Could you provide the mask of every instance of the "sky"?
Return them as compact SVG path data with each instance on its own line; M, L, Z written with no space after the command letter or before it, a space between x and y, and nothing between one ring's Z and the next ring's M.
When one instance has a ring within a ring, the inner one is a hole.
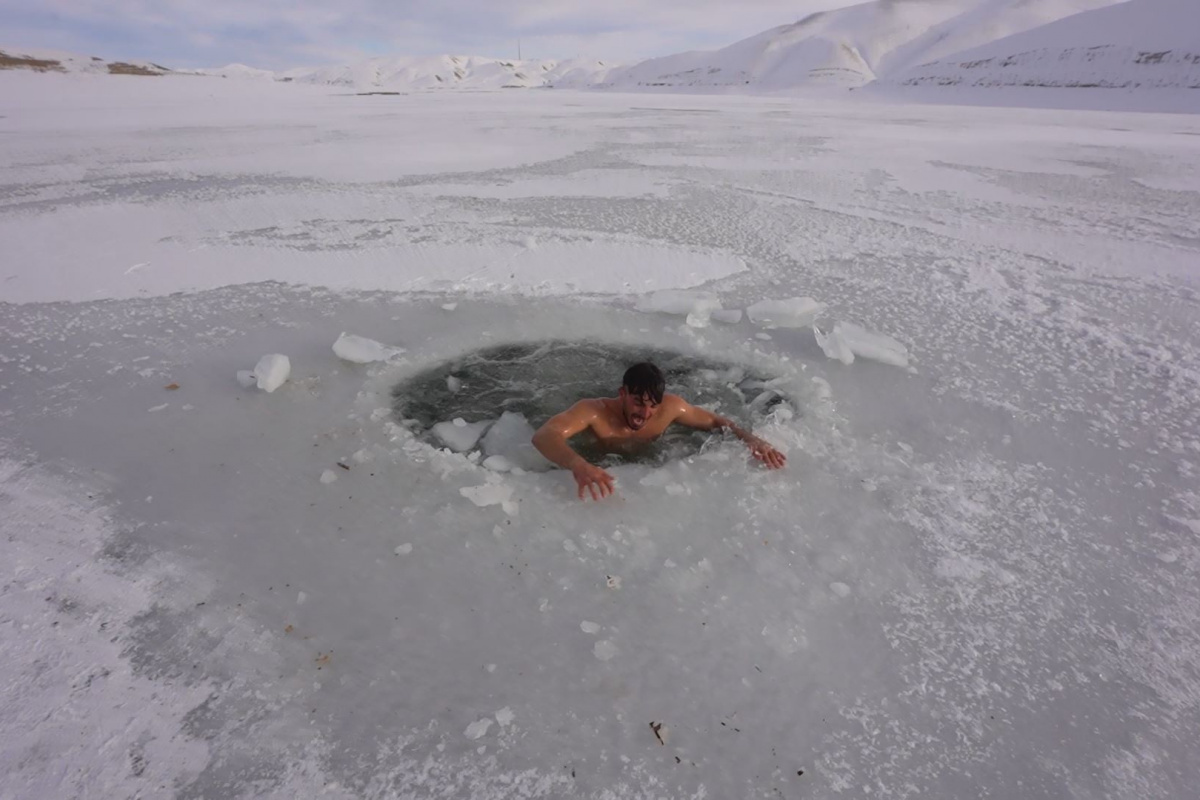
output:
M148 60L170 67L213 67L236 62L269 69L350 62L376 56L456 54L516 58L519 44L524 58L590 57L626 62L693 49L715 49L775 26L797 21L812 12L853 4L856 0L608 0L598 3L575 0L277 0L0 0L0 48L58 49L109 59Z

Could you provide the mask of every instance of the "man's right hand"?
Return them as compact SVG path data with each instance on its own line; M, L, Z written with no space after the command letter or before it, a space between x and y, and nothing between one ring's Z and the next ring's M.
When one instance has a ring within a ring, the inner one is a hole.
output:
M604 470L589 463L584 462L573 469L573 474L578 486L578 495L580 500L585 500L585 489L589 492L595 501L615 493L614 478Z

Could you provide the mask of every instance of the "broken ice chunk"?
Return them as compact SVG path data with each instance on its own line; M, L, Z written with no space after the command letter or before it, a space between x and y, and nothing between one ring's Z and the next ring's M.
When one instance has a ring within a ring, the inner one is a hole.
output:
M505 411L483 438L482 445L484 452L489 456L502 456L509 462L510 466L528 471L547 471L553 466L533 446L531 440L535 431L522 413Z
M509 472L512 468L512 464L506 457L499 455L493 455L488 457L481 463L484 468L497 472Z
M486 734L493 721L489 718L484 718L470 724L465 731L466 737L473 740L477 740Z
M333 345L333 350L336 355L343 360L359 364L386 360L394 355L404 351L400 348L388 347L377 341L356 335L343 332Z
M908 352L905 346L893 338L883 334L871 332L860 326L849 322L838 322L834 326L853 353L860 357L899 367L906 367L908 363Z
M838 360L847 365L853 363L855 357L848 344L842 336L836 324L828 334L823 333L817 326L813 325L813 330L816 341L826 356L831 359Z
M908 352L905 346L891 337L869 331L862 327L853 323L839 321L835 323L830 333L826 334L814 325L814 335L820 347L827 356L847 364L852 363L856 356L895 366L908 367Z
M452 375L447 377L446 381L448 390L452 393L456 393L461 390L463 383L460 379Z
M602 640L595 643L593 648L593 652L596 658L603 661L608 661L617 655L619 651L615 644L608 640Z
M436 423L432 428L432 433L452 451L462 453L472 449L487 429L494 423L490 420L468 423L461 418L457 418L452 421Z
M256 378L258 388L269 393L273 392L286 381L290 373L290 362L287 356L279 354L269 354L261 357L253 371Z
M741 309L716 309L711 312L711 320L725 324L735 324L741 321L743 313Z
M494 505L502 505L508 503L513 491L513 487L500 483L490 483L479 486L460 488L460 494L473 502L476 506L483 507Z
M755 325L783 328L800 328L810 326L825 310L827 306L809 297L797 297L779 300L764 300L754 304L746 309L747 316Z
M707 320L714 311L721 308L720 300L716 295L708 292L669 290L663 290L639 299L636 306L638 311L663 313L685 317L691 315L695 318Z

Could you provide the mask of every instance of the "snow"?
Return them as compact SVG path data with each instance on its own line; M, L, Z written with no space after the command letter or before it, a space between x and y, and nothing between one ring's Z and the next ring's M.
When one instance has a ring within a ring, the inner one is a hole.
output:
M264 392L272 393L286 382L290 374L291 369L290 360L286 355L278 354L266 354L259 359L253 371L257 387Z
M25 797L715 797L1188 797L1200 778L1194 753L1200 657L1200 337L1200 123L1186 116L865 102L860 99L684 96L553 91L356 96L338 88L177 75L151 79L0 73L0 531L0 796ZM729 392L723 408L789 454L786 470L762 470L734 436L700 434L687 452L649 463L608 460L617 495L580 503L568 472L493 469L542 422L497 386L494 444L459 453L438 446L393 410L397 387L419 375L457 375L472 393L468 356L481 348L577 341L668 352L672 370L702 358ZM809 330L739 322L696 327L638 302L662 290L709 293L726 310L806 296L827 306L817 328L909 360L919 371L829 360ZM232 378L266 353L287 353L295 369L276 394L242 390ZM343 330L406 347L391 359L350 367L329 349Z
M352 363L363 364L378 361L384 361L404 351L402 348L389 347L377 341L364 337L343 332L333 344L333 352L341 359Z

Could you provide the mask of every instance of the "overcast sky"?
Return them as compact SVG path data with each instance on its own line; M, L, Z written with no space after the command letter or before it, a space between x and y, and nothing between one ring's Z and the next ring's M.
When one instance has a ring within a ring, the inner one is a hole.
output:
M849 5L858 0L390 0L0 0L0 48L52 48L112 59L145 59L171 67L220 66L234 62L275 69L352 61L379 55L417 55L452 54L515 58L519 37L524 57L561 59L583 56L625 61L689 50L717 48L775 26L794 22L814 11Z

